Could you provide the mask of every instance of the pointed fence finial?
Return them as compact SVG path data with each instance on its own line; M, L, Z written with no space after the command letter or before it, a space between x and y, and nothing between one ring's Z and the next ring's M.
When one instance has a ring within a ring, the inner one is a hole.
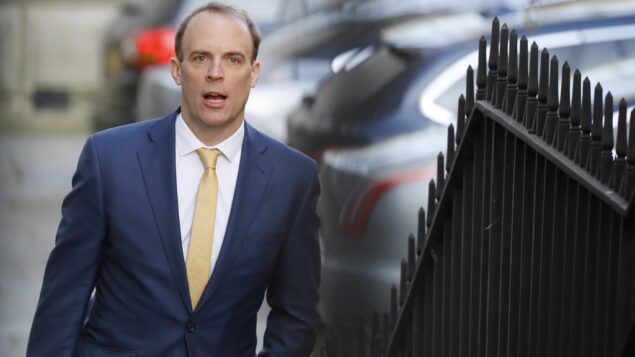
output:
M417 244L417 256L419 257L422 255L424 247L426 236L426 216L424 208L420 207L418 215Z
M570 159L574 159L578 141L581 133L580 125L582 105L581 100L582 95L581 80L581 73L577 68L573 77L573 86L571 104L571 123L567 143L567 154Z
M583 84L582 108L581 123L581 131L585 134L591 134L592 128L592 113L591 96L590 81L588 77L585 77Z
M518 42L517 33L513 28L510 34L509 45L508 70L507 81L508 79L507 90L505 97L506 100L504 106L507 114L512 115L516 101L518 87L517 83L518 73Z
M408 281L408 263L405 258L403 258L401 264L401 269L399 293L399 306L404 306L407 291Z
M591 119L592 115L591 106L591 97L590 80L586 76L583 82L582 102L581 125L581 134L578 142L575 160L576 164L586 169L592 139L591 136L591 130L592 123Z
M529 79L528 86L528 96L525 117L523 123L530 133L536 133L535 128L535 116L537 109L537 99L536 97L538 93L538 65L539 61L538 46L534 41L531 46L530 59Z
M445 182L445 178L444 157L443 152L439 152L439 153L437 157L437 178L436 197L437 201L440 201L441 195L443 192Z
M492 103L499 109L503 109L503 105L505 97L507 84L508 55L509 36L509 32L507 24L503 24L501 32L500 43L499 57L498 66L498 74L497 78L496 91Z
M602 146L600 165L600 171L599 176L602 183L608 185L613 163L613 149L614 145L613 124L613 98L611 92L609 91L606 96L605 101L604 121L601 146Z
M558 114L558 103L559 99L558 92L559 70L559 62L557 56L553 56L551 59L550 72L550 77L548 92L547 108L548 112L545 121L545 129L543 135L543 140L548 144L555 146L554 144L555 134L559 119Z
M593 113L592 131L591 132L592 140L587 169L589 173L599 179L599 161L601 153L602 125L602 119L604 110L603 103L603 92L602 87L599 82L595 88L594 94Z
M479 42L478 63L476 83L477 85L476 100L486 100L487 75L487 68L486 61L487 63L486 50L487 43L484 36L481 36Z
M431 226L433 217L435 213L436 207L436 188L434 180L430 180L429 186L428 197L428 212L427 221L426 221L428 229Z
M466 71L466 99L464 121L468 118L472 111L474 107L474 75L473 70L471 64Z
M611 186L615 192L619 192L626 167L627 143L627 127L626 123L627 111L627 104L624 98L622 98L619 104L619 111L617 127L616 147L615 145L616 153L616 157L614 161L613 171L611 175Z
M595 88L594 94L594 98L592 132L592 137L594 141L600 141L602 136L602 117L604 112L603 101L603 91L602 87L600 83L598 83Z
M457 122L456 143L457 147L461 143L465 130L466 123L465 120L465 111L466 101L462 94L458 100Z
M547 48L544 48L541 53L540 70L540 78L538 96L538 107L534 125L535 125L535 132L537 136L542 137L544 132L545 121L548 109L547 108L549 81L549 53Z
M454 162L455 154L455 149L454 144L455 140L454 127L451 123L448 128L447 146L446 150L447 154L446 167L446 172L450 173L449 172Z
M487 100L491 102L494 95L495 89L495 85L497 77L498 61L499 39L500 34L499 27L499 21L498 17L495 17L492 22L492 28L490 50L488 65L489 69L487 83Z
M606 96L605 99L604 121L602 137L602 149L612 152L614 146L613 123L613 97L611 92L609 91Z
M627 115L627 104L626 99L622 98L619 104L619 112L617 130L616 153L618 158L625 158L627 154L627 127L626 123Z
M635 108L630 112L629 131L628 139L627 162L627 170L623 179L622 183L621 192L622 196L629 200L633 200L633 194L635 190Z
M515 111L516 115L515 116L516 121L522 123L524 119L525 107L528 95L527 91L528 79L528 42L526 36L522 35L520 42L519 67L518 76L518 92Z
M570 131L570 119L569 119L571 110L570 107L570 68L568 62L565 62L562 68L562 76L560 100L560 104L558 108L558 113L559 119L557 133L557 138L555 142L555 147L561 152L566 153L566 145L569 129Z

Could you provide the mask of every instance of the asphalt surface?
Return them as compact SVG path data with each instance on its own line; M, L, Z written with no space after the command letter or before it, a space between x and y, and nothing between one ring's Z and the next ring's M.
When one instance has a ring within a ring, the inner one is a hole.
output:
M5 134L0 136L0 355L9 357L16 356L24 356L30 327L39 294L46 260L54 242L54 234L61 217L60 208L62 198L70 188L71 177L80 151L86 136L81 134L65 135L43 134Z

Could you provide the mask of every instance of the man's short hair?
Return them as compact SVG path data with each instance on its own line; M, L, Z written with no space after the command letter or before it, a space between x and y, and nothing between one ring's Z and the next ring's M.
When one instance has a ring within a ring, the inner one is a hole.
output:
M261 39L261 35L257 26L249 16L246 11L220 2L211 2L196 9L183 19L178 28L175 39L175 50L177 58L181 63L183 60L182 39L185 31L192 17L202 12L208 12L232 16L242 21L247 26L251 36L253 45L252 62L256 60Z

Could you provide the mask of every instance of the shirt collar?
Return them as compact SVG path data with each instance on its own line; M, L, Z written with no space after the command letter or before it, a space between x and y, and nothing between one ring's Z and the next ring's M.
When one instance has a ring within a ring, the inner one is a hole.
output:
M209 146L200 141L186 124L182 117L181 112L177 116L175 125L176 139L176 146L177 154L182 157L191 153L202 147L209 148L216 148L227 158L229 162L233 161L241 150L244 136L244 123L240 126L236 132L220 143L214 146Z

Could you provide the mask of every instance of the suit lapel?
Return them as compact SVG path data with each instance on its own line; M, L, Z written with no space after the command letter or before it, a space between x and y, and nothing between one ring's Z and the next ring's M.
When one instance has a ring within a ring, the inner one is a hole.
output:
M176 113L172 113L159 121L149 129L148 133L150 144L138 152L138 159L141 166L145 183L155 220L158 226L164 250L177 283L180 295L187 309L191 312L191 304L187 284L187 279L181 243L176 182L175 153L175 123Z
M270 177L271 169L265 158L266 146L262 141L259 133L245 122L245 137L243 141L241 159L233 202L225 236L214 271L200 301L195 313L201 309L218 286L233 262L236 254L259 208L260 202Z

